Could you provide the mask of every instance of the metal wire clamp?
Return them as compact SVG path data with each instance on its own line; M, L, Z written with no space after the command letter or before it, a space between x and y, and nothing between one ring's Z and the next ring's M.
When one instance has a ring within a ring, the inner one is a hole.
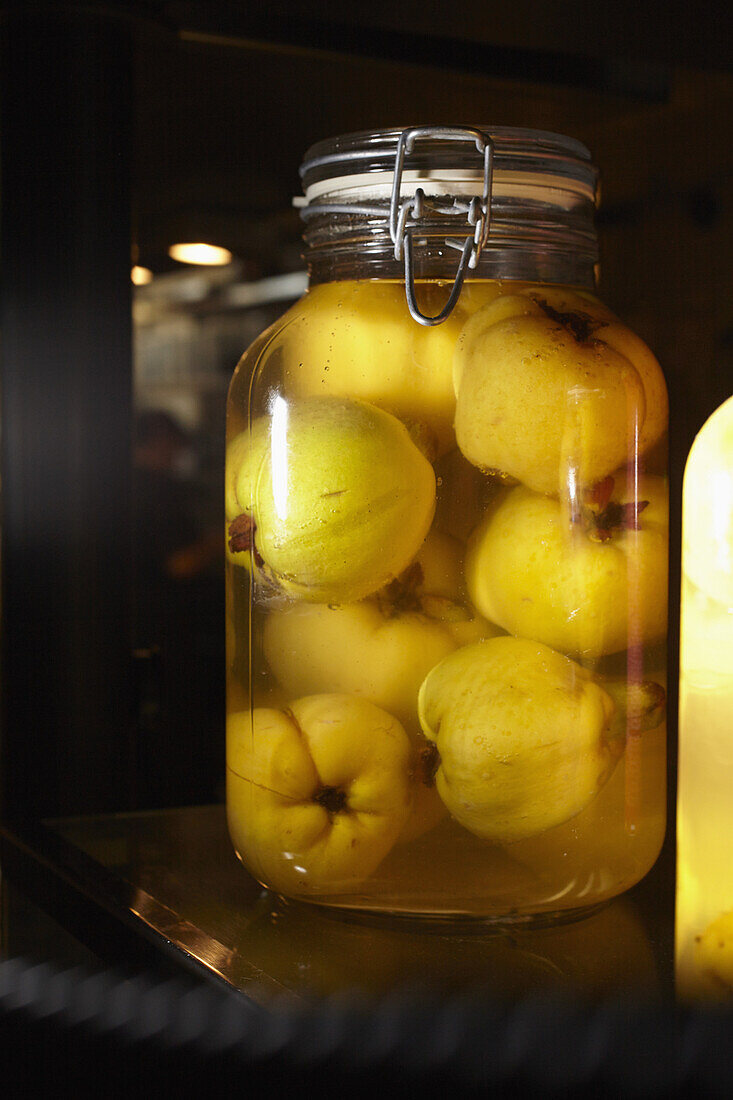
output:
M401 133L396 151L390 209L389 229L396 261L404 258L406 298L411 316L421 325L432 326L442 323L451 313L459 297L467 270L476 268L481 252L489 238L494 146L489 134L474 128L426 126L406 129ZM474 197L467 203L454 198L450 207L427 199L422 188L417 187L413 196L400 202L400 195L405 159L412 152L416 142L422 138L472 141L483 158L483 188L481 198ZM414 273L413 239L425 234L426 217L432 215L443 216L467 215L468 224L474 227L474 233L464 239L446 238L445 245L462 252L451 293L443 309L433 317L423 314L417 303L415 290Z

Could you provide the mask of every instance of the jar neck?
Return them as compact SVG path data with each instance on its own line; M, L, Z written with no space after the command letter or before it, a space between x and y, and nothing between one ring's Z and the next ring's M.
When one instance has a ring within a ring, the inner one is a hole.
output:
M597 265L576 257L543 253L535 251L496 247L485 250L476 268L467 275L465 281L478 280L513 281L553 285L563 285L595 290L597 283ZM370 280L384 280L405 281L404 263L395 260L392 248L376 249L356 254L353 249L334 248L305 254L310 286L339 281ZM452 283L456 276L459 257L453 250L437 247L424 250L421 259L415 263L415 278L419 281L436 281Z
M490 234L476 267L468 273L467 279L507 280L576 286L593 290L596 285L598 258L592 203L582 203L569 209L548 203L525 201L521 203L492 204ZM304 255L311 285L335 281L377 279L404 280L404 261L395 259L393 243L388 232L389 207L385 202L385 215L346 213L320 213L306 219ZM454 282L461 254L445 243L447 237L458 238L467 231L453 221L430 224L430 232L414 240L414 277L419 280L436 280Z

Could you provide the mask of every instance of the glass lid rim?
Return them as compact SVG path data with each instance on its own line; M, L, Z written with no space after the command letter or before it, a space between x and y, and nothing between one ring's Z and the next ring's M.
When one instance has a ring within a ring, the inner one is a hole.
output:
M306 150L299 171L304 184L308 175L328 171L337 177L354 170L354 160L383 159L385 168L394 160L400 135L409 127L391 127L349 132L323 139L313 144ZM548 157L567 162L569 171L581 169L590 175L596 173L590 150L578 139L553 131L523 127L479 125L471 128L482 130L494 140L497 162L508 156L534 157L539 161ZM438 150L436 140L427 138L422 152L413 151L411 155L414 159L425 158L427 149L433 157L438 156L443 163L447 158L456 157L455 169L465 168L465 157L470 154L470 148L465 141L442 141Z

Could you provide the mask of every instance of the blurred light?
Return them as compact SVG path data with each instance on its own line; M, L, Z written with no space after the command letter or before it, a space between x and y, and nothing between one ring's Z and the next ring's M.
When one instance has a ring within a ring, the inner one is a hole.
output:
M299 298L308 288L308 274L304 270L267 277L254 282L234 284L225 289L224 296L228 305L234 307L245 307L269 302L293 300Z
M132 267L131 274L132 283L137 286L146 285L153 281L153 273L149 268L137 265Z
M220 266L228 264L232 261L232 253L225 248L205 243L176 243L168 248L168 253L171 258L179 262L193 264L215 266Z

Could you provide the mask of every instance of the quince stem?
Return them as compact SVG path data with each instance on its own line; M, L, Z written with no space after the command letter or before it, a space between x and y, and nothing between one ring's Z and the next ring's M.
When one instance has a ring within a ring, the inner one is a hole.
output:
M415 771L416 778L425 786L431 788L435 786L435 777L441 763L441 757L437 745L433 742L425 740L418 750Z
M608 322L595 318L581 311L561 311L554 309L548 302L538 297L533 299L547 316L572 334L578 344L591 343L591 337L598 329L606 326Z
M389 618L395 617L405 612L422 611L422 603L418 590L424 579L424 572L421 564L415 561L398 577L385 586L383 593L379 598L380 609L385 616Z
M584 522L589 540L597 542L605 542L611 539L618 530L639 530L639 515L649 506L649 501L631 501L623 503L611 499L616 479L609 475L591 487L584 495L584 500L580 513L573 514L573 522Z
M255 545L256 524L252 516L247 513L243 513L231 522L229 526L229 548L234 553L252 550L257 565L262 566L264 562Z
M638 734L657 728L663 719L665 710L666 698L665 689L655 681L626 681L621 679L605 680L599 677L599 684L611 697L616 705L616 710L611 722L608 735L609 740L626 739L631 735Z

